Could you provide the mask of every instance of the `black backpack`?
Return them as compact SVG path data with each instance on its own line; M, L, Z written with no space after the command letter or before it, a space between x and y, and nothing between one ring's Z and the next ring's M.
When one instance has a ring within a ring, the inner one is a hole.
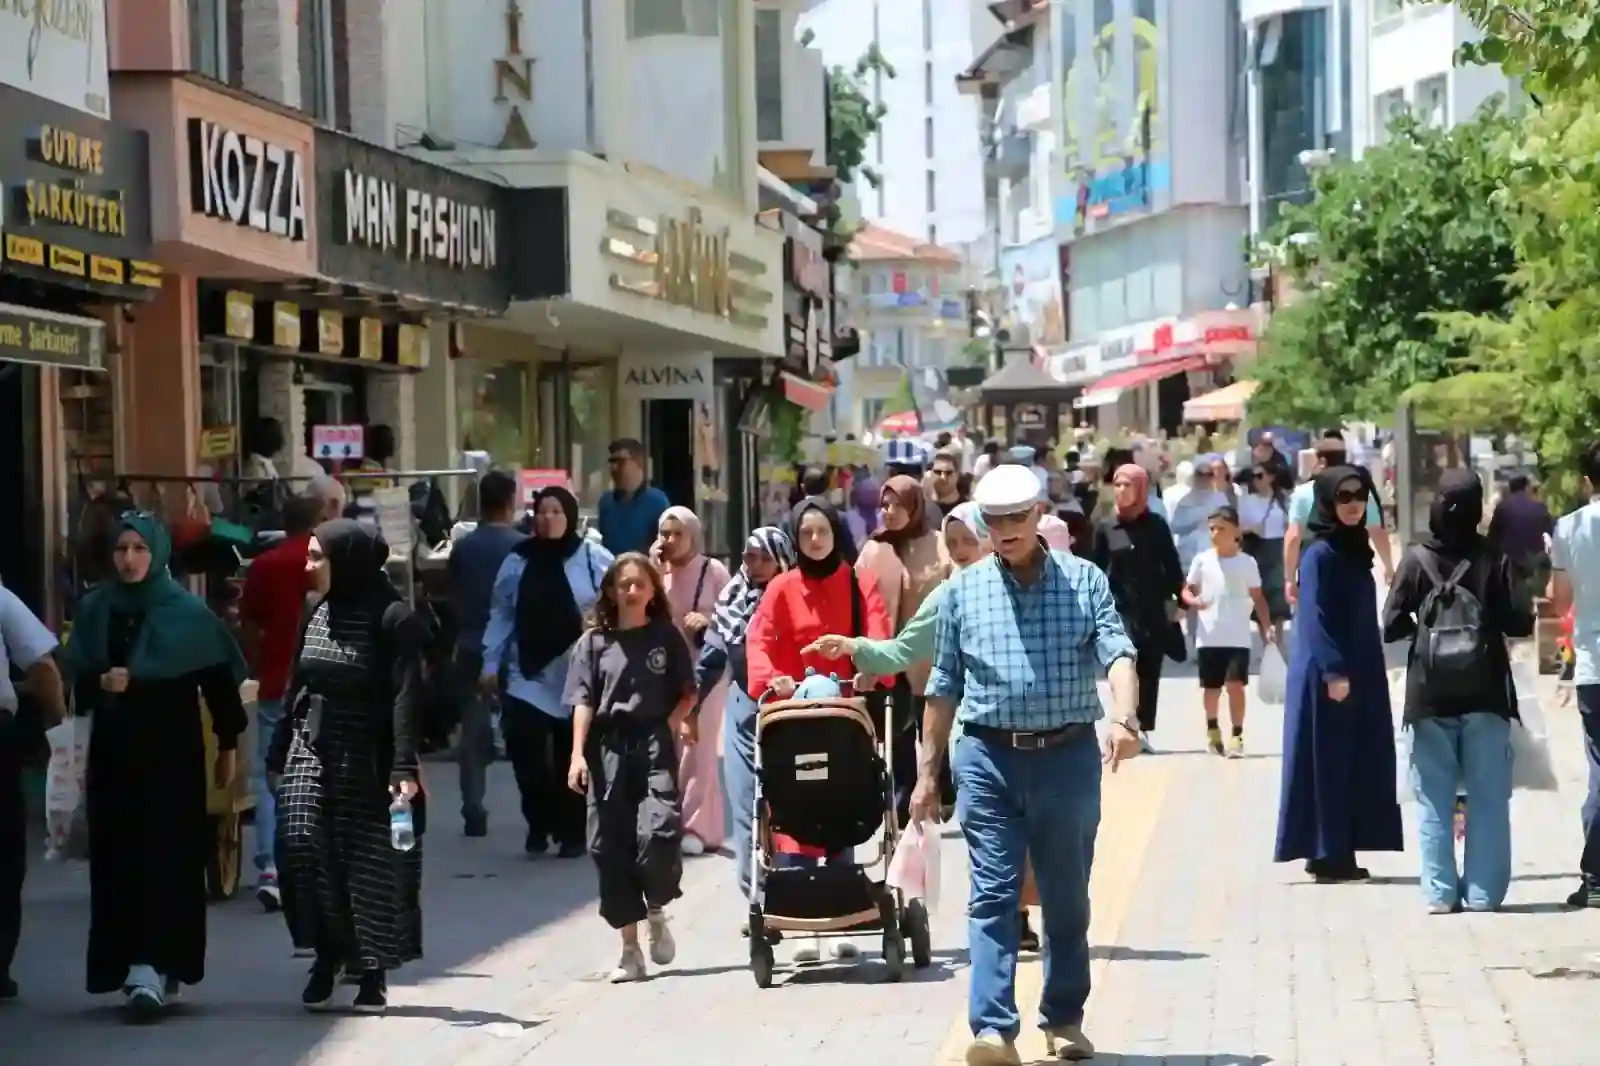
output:
M1460 584L1474 561L1470 557L1460 561L1447 578L1439 574L1436 557L1425 551L1417 555L1433 586L1418 610L1418 628L1414 644L1413 664L1422 670L1425 690L1434 698L1463 699L1482 695L1493 688L1494 681L1490 658L1484 606L1475 594Z

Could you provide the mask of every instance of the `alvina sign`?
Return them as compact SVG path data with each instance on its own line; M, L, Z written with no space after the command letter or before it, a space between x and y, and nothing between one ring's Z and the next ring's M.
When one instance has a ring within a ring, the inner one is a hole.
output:
M458 201L346 169L343 173L342 217L335 216L333 238L344 244L364 246L409 261L431 259L459 269L470 268L492 270L497 266L497 217L495 209Z
M300 153L251 135L243 135L209 120L195 118L189 122L192 206L197 213L296 242L305 242L307 234L304 163Z

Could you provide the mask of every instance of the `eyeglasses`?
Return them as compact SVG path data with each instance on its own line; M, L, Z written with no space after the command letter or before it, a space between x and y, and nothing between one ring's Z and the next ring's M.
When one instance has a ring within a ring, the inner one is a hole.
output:
M154 512L148 510L138 509L130 509L120 513L118 517L119 521L126 522L136 520L155 520L157 517Z
M936 477L950 477L955 475L955 469L943 468L934 467L931 472Z
M1001 514L983 512L983 516L987 524L991 527L1003 527L1023 524L1034 511L1021 511Z
M1335 492L1336 504L1345 505L1355 503L1366 503L1370 497L1366 488L1342 489Z
M1253 480L1259 482L1270 480L1270 475L1263 472L1258 472L1253 475Z

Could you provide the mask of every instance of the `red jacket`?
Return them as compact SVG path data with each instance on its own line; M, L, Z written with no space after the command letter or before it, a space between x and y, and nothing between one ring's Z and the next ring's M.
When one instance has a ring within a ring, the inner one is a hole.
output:
M775 677L785 675L800 683L808 666L823 674L836 673L842 680L853 677L856 671L850 660L828 660L819 655L802 655L800 650L823 635L863 636L874 639L891 639L894 630L875 581L870 574L860 574L842 564L833 574L820 580L808 577L798 570L785 571L770 582L748 629L746 640L748 693L757 700ZM853 631L850 581L859 582L862 610L861 632Z

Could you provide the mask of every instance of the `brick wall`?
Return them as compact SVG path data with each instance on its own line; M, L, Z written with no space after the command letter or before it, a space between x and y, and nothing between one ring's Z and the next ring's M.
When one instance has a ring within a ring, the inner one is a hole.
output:
M344 53L348 64L346 78L349 131L357 137L388 147L393 147L393 125L388 91L389 67L386 54L384 13L386 0L342 0L344 15Z
M272 457L282 473L287 473L292 455L305 448L306 412L304 389L294 381L294 362L284 359L262 359L259 364L258 389L258 414L262 417L274 418L284 427L285 451Z
M239 7L240 37L242 41L240 79L243 89L291 107L301 106L297 0L241 0Z
M389 464L392 469L417 470L415 379L412 373L370 371L366 376L366 406L369 425L387 424L394 431L398 454Z

